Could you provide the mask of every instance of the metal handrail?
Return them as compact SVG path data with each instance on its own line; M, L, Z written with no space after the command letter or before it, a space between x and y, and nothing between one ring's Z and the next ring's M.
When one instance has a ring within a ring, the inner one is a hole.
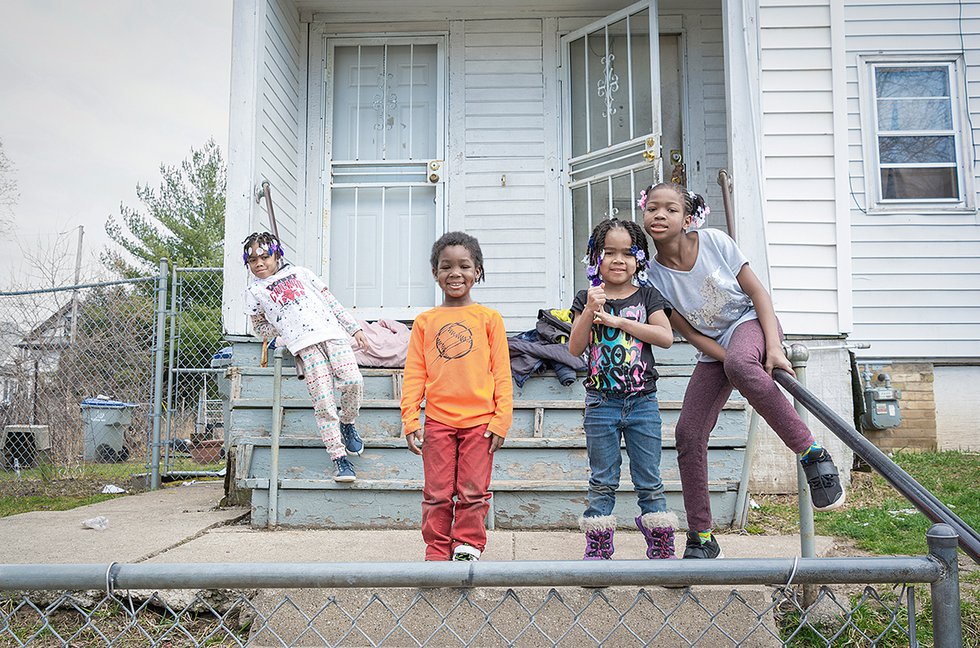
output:
M735 226L731 193L732 185L731 178L726 170L723 169L718 172L717 181L722 190L722 194L723 206L725 210L727 233L733 240L737 240Z
M772 377L835 435L897 490L904 497L932 522L949 524L959 537L959 545L974 562L980 564L980 534L967 524L930 492L888 457L789 373L782 370L775 370Z

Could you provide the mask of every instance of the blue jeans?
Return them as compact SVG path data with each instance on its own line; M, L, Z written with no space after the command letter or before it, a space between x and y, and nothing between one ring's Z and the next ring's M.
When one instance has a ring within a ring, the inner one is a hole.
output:
M662 423L656 392L617 395L604 392L587 392L584 424L591 475L589 481L588 504L583 517L610 516L614 510L616 491L620 482L622 459L619 439L624 438L630 462L630 473L642 514L667 511L666 500L660 474L662 442Z

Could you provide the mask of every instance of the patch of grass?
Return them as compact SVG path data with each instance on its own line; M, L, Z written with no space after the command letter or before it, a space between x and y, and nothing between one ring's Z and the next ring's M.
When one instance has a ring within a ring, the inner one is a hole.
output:
M876 474L853 472L847 505L836 512L815 513L815 527L818 534L851 538L859 549L878 555L920 555L926 553L925 533L932 524L882 478ZM980 454L964 452L937 452L933 453L899 453L892 457L894 461L972 527L980 528ZM755 498L762 508L750 511L747 529L750 533L798 533L798 510L796 496L763 496Z
M120 496L115 494L96 494L83 496L64 495L0 496L0 518L21 513L36 511L63 511L112 499Z
M857 550L874 555L922 555L927 553L925 535L932 523L919 512L879 475L853 471L846 507L837 511L814 514L816 533L850 539ZM960 452L936 452L932 453L898 453L892 458L895 462L973 528L980 528L980 453ZM784 496L755 496L761 508L750 510L746 530L753 534L797 534L799 530L799 514L796 495ZM980 647L980 568L962 554L960 559L961 613L964 646ZM862 607L853 616L853 628L847 627L834 645L862 645L867 642L857 631L872 638L886 632L891 616L882 610ZM931 604L928 585L918 584L916 588L918 641L923 645L932 645ZM791 646L826 645L812 629L805 628L795 635ZM779 620L786 637L799 625L799 613L791 611ZM907 609L899 611L899 623L907 625ZM876 645L893 645L891 634L885 633L888 639ZM899 645L909 645L895 633ZM855 604L859 597L851 596L851 604Z

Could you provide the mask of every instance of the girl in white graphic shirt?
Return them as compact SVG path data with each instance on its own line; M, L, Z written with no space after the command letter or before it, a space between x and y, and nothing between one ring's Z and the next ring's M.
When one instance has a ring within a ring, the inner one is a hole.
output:
M281 241L270 232L254 232L244 240L243 260L255 278L245 290L245 312L250 316L256 334L265 337L277 337L305 365L305 381L312 400L319 433L336 469L334 480L338 482L354 482L356 475L347 454L361 455L364 445L353 424L361 406L363 383L349 340L352 335L361 350L367 347L367 339L357 322L330 292L324 283L310 270L285 262ZM334 387L340 390L340 412L334 401Z

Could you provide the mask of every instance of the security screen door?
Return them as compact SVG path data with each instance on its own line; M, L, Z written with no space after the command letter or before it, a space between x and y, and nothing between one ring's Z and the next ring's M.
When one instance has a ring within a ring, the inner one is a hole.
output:
M642 214L635 204L639 191L659 181L662 173L659 44L656 0L640 2L563 37L563 114L566 196L570 214L572 275L575 289L587 285L585 266L578 261L584 254L591 229L601 219L614 217L642 221Z
M357 318L410 318L435 304L436 292L428 259L430 246L444 226L444 43L442 38L328 39L326 74L327 109L326 168L329 186L325 194L330 288L341 303L355 311Z

